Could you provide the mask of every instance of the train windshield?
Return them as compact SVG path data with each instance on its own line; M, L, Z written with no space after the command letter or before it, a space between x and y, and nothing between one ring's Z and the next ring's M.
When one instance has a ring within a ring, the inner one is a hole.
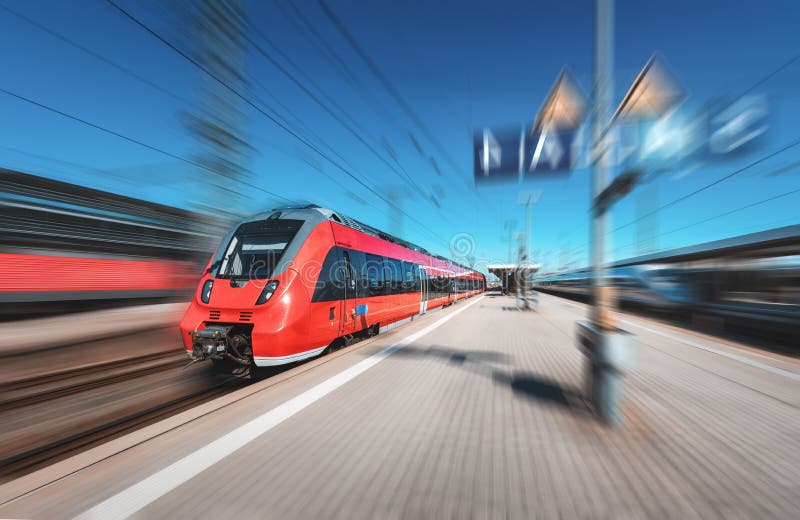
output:
M272 225L270 229L260 223L250 223L242 225L233 236L225 251L224 256L220 259L219 268L216 275L219 278L263 279L272 276L278 263L295 235L300 223L290 226L288 221L279 221L280 226Z

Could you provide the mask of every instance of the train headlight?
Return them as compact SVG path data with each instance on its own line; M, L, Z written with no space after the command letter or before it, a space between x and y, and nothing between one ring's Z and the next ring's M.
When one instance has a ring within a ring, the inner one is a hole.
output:
M211 293L213 286L213 280L207 280L204 284L201 291L201 301L206 304L209 303Z
M256 305L260 305L266 303L273 295L277 289L279 284L278 280L274 280L267 283L260 295L255 303Z

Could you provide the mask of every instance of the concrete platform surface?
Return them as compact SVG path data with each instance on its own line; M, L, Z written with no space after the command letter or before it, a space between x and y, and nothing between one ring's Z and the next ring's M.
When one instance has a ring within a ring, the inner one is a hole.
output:
M4 340L0 347L0 357L33 352L79 342L85 342L133 333L138 331L172 326L176 327L189 304L188 302L130 306L10 322L2 323Z
M482 296L430 315L376 339L317 360L224 397L197 410L0 487L0 518L111 518L129 515L151 518L800 518L800 360L675 329L641 318L625 317L625 327L633 333L639 367L625 379L624 425L615 431L596 422L582 394L584 359L574 344L575 322L586 315L584 306L545 295L537 312L516 312L513 297Z

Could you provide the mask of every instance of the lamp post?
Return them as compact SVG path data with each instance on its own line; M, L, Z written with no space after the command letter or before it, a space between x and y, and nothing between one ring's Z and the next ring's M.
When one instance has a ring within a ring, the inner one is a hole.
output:
M592 222L591 226L592 284L594 304L592 308L592 320L599 329L605 331L614 327L611 309L611 296L606 288L604 255L606 246L607 207L597 207L596 202L605 189L611 148L611 139L607 139L608 135L604 130L609 120L609 113L613 87L613 0L595 0L595 31L594 82L593 147L600 151L592 166Z
M610 109L613 96L613 0L595 0L594 69L594 106L592 122L593 138L591 149L592 164L591 241L593 307L590 322L578 322L578 343L588 357L587 390L598 415L609 424L615 425L622 421L619 406L622 374L633 366L630 334L618 328L613 312L614 296L605 273L605 252L608 248L607 237L608 213L613 205L632 190L641 180L643 171L639 169L628 170L618 175L610 183L608 180L615 143L614 124L621 120L655 116L664 113L682 101L683 94L677 83L657 55L653 55L641 71L612 115Z
M513 263L512 250L512 237L513 231L516 226L516 220L506 220L504 226L508 233L508 262L509 264Z
M592 221L591 226L592 290L593 302L590 322L578 322L578 343L587 356L587 391L595 409L601 419L614 426L622 420L619 405L622 372L630 365L630 335L617 327L613 313L613 294L606 280L605 257L608 215L611 205L633 187L633 177L629 181L622 175L609 184L607 180L613 148L613 134L607 130L614 121L610 116L610 106L613 93L613 0L595 0L594 108L592 121L593 151L591 202Z
M517 283L519 288L518 292L521 296L522 309L526 310L531 309L530 278L533 263L530 256L531 234L531 213L532 205L538 201L541 195L541 190L522 191L518 197L517 204L525 204L525 228L518 269L518 278Z

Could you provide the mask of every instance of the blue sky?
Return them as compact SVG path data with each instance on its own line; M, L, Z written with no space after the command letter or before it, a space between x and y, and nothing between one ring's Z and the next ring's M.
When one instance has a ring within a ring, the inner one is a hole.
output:
M249 168L256 173L247 180L292 200L310 201L333 208L450 257L449 240L461 232L474 236L475 256L485 261L507 261L506 220L515 219L522 230L523 208L515 204L520 190L541 189L544 193L533 211L532 248L548 270L568 260L575 268L587 263L589 171L516 185L473 188L471 129L486 125L530 123L562 66L568 66L586 93L591 86L592 1L549 2L438 2L330 1L330 7L456 163L452 166L370 71L325 16L315 0L294 3L326 44L313 43L286 1L244 2L250 23L268 36L293 62L288 64L254 33L251 37L294 73L329 106L331 99L353 119L351 125L382 158L377 157L285 76L251 49L245 59L245 74L254 82L247 94L287 118L302 136L346 159L349 170L386 197L394 197L412 219L395 220L399 213L254 110L245 109L244 133L257 152ZM150 86L0 9L1 88L57 108L180 156L191 157L198 149L180 122L179 112L198 104L203 73L101 0L23 2L0 0L0 3L124 67L159 87ZM799 53L800 4L794 1L726 2L646 2L619 0L616 7L615 99L619 99L653 51L660 51L689 96L687 108L723 95L733 99ZM198 172L185 163L87 127L0 93L0 159L3 166L182 207L216 196L212 188L197 184ZM800 222L800 193L781 196L800 187L800 167L769 174L798 160L800 145L649 218L613 233L609 253L613 259L631 257L647 248L668 249ZM762 83L752 92L768 96L770 129L757 150L691 171L667 170L621 202L613 211L611 229L632 221L636 216L691 192L800 138L800 59ZM120 0L123 7L180 46L184 42L186 22L175 8L150 0ZM254 212L283 203L256 191L239 203L241 212ZM387 167L387 162L413 179L413 184ZM421 155L409 137L411 131L424 151ZM398 160L391 158L383 142L389 143ZM637 232L648 238L637 245ZM433 192L442 208L430 202ZM772 201L737 210L773 197Z

